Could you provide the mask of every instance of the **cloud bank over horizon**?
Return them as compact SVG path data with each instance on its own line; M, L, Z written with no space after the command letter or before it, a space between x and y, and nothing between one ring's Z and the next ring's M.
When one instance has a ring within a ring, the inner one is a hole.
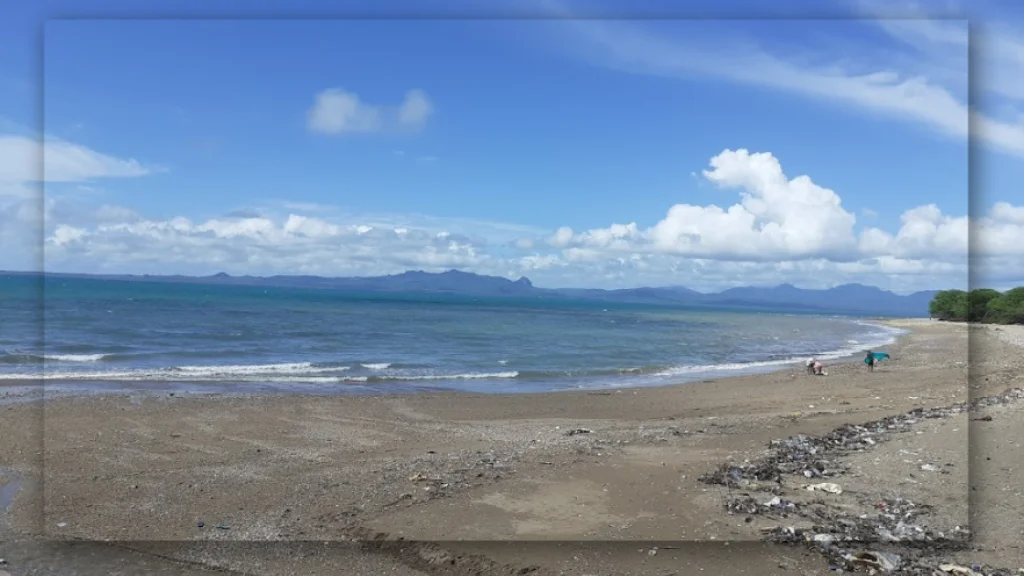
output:
M1024 282L1024 207L1001 201L972 223L966 215L945 214L933 203L904 209L898 229L888 230L863 224L843 204L841 193L807 175L786 175L782 162L770 152L729 148L711 157L699 177L722 193L722 205L673 204L653 226L641 227L635 221L609 222L606 227L577 231L568 227L546 230L516 224L420 216L349 214L343 208L283 200L200 220L182 215L157 219L125 206L81 202L72 196L50 193L44 203L24 192L38 186L39 176L23 169L38 143L28 138L4 136L0 145L16 151L0 165L0 207L2 220L0 269L37 270L41 249L47 271L171 274L309 274L329 276L369 276L419 269L430 271L454 269L513 278L525 275L541 286L634 287L648 285L682 285L705 291L740 285L766 285L786 282L805 287L825 287L856 281L898 291L966 286L970 256L985 285L1004 287ZM66 141L46 139L47 174L52 182L83 183L106 178L141 178L155 170L135 160L121 159ZM968 230L972 227L976 235L969 255Z

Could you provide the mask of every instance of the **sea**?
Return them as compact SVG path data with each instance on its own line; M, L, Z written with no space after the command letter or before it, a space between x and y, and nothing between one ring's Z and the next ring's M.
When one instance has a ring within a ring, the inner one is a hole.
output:
M25 387L41 380L48 392L148 391L152 392L374 394L444 391L511 393L654 386L775 370L806 358L837 359L891 343L903 332L858 317L773 310L698 309L576 300L482 298L444 294L364 293L312 289L47 277L0 276L0 387Z

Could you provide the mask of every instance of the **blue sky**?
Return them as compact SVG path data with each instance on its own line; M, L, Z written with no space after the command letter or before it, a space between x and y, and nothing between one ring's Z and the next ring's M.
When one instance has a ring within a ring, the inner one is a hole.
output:
M967 20L612 20L606 19L230 20L50 20L41 39L43 16L72 13L46 4L28 8L8 24L16 47L0 59L0 149L9 153L0 170L0 242L17 249L2 251L0 268L36 268L41 237L49 271L360 275L454 268L513 277L525 274L541 286L685 285L704 290L786 282L815 287L857 281L902 291L966 285L968 191ZM1024 175L1024 131L1019 110L1024 94L1014 19L1000 18L1000 28L986 28L985 74L973 126L979 129L974 231L982 231L983 282L1000 287L1023 281L1024 201L1018 185ZM493 14L627 15L612 5L544 2L525 7L492 6ZM46 149L45 225L39 230L39 169L31 161L42 133ZM881 9L868 3L834 3L824 15L878 16ZM633 7L632 15L662 15L674 5L662 2ZM144 14L111 4L75 14ZM781 15L809 9L793 1L773 7ZM909 6L886 4L885 14L915 15ZM175 12L202 15L202 7L180 4ZM451 3L435 10L463 15L467 9ZM216 16L247 14L222 4ZM734 3L733 14L765 8ZM312 15L317 7L299 6L292 13ZM716 16L709 5L689 14ZM944 16L982 16L952 11Z

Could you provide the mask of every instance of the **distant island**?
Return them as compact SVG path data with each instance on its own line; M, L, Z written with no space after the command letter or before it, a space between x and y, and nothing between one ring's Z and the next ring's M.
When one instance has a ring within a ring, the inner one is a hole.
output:
M362 292L436 293L480 297L590 300L617 303L646 304L693 307L757 308L876 316L928 317L930 304L939 291L924 291L903 295L861 284L846 284L827 289L802 289L787 283L772 287L737 287L714 293L703 293L680 286L609 289L538 288L526 276L514 281L506 278L450 270L442 273L411 271L393 275L370 277L327 277L303 275L251 276L234 276L224 273L207 276L163 275L105 275L62 273L45 273L46 278L69 278L129 281L301 288ZM0 272L4 276L44 276L38 272Z

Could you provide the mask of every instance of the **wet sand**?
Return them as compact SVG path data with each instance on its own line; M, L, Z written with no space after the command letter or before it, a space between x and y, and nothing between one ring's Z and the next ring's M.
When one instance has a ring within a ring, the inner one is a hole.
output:
M4 545L12 574L58 557L76 565L80 574L119 573L104 564L119 554L152 564L165 557L199 564L165 561L151 573L196 573L213 565L253 574L656 574L700 572L739 574L821 574L828 563L813 550L762 543L763 530L792 520L726 513L727 489L699 481L723 462L757 458L771 440L799 434L820 435L844 424L865 422L923 407L945 406L968 400L967 326L911 321L912 334L888 349L893 358L869 375L860 361L828 367L829 377L808 376L800 366L769 374L658 388L505 396L443 394L391 397L106 397L72 398L0 407L0 468L18 472L22 480L18 496L4 515L6 536L18 540ZM851 510L897 492L937 507L929 520L943 529L970 522L982 549L962 552L960 560L1016 569L1021 562L1021 505L1006 505L1020 494L1020 406L994 406L991 421L968 421L967 414L929 421L847 459L851 472L835 480L848 486L831 504ZM970 396L992 395L1022 384L1018 329L974 329ZM32 541L39 538L124 541L116 554L94 552L101 544L77 544L83 562L66 549L45 551ZM966 474L968 429L975 435L971 475ZM924 474L920 465L934 463L951 472ZM437 544L394 543L394 538L443 541ZM793 480L785 488L797 495L802 483Z

